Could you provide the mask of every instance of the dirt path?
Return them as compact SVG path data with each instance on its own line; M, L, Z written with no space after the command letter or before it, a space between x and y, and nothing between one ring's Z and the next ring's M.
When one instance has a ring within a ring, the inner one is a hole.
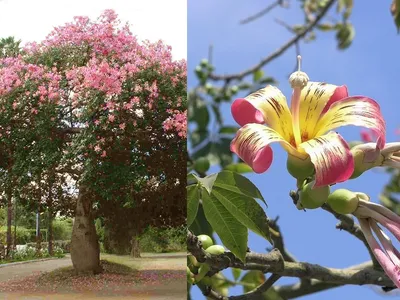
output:
M137 285L134 289L130 288L128 293L124 294L123 291L118 295L110 291L110 295L96 293L87 291L83 293L50 294L34 293L0 293L0 299L11 300L55 300L80 299L91 300L96 299L109 300L148 299L161 300L182 300L186 299L186 281L184 276L180 277L182 278L170 280L166 283L161 281L159 283L150 285L147 284ZM141 259L135 259L128 256L102 255L101 259L106 259L110 261L127 265L144 272L150 272L158 270L171 270L171 272L181 272L185 275L186 263L186 253L173 253L171 254L143 254ZM62 259L42 261L3 267L0 268L0 282L4 281L20 279L22 281L26 277L54 270L63 267L72 266L71 259L67 257Z

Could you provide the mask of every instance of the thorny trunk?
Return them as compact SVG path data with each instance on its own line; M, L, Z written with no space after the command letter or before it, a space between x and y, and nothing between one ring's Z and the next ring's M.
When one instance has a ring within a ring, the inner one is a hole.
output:
M81 186L79 190L79 196L78 196L74 222L71 240L71 259L75 270L80 273L85 272L96 274L101 272L100 259L100 250L92 212L92 202L90 196L86 187Z

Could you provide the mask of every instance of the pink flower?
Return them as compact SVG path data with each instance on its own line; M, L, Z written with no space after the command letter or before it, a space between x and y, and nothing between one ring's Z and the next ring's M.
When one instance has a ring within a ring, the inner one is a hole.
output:
M374 255L388 276L399 289L400 287L400 253L393 245L389 237L387 236L379 225L383 226L393 234L398 241L400 241L400 216L385 207L381 205L359 199L359 206L353 214L358 218L365 237ZM379 241L375 239L372 232L374 232Z
M385 123L378 104L374 100L364 96L358 96L348 97L347 86L338 86L321 82L310 82L305 72L297 71L290 76L290 82L293 89L290 108L284 95L278 88L269 85L243 98L236 99L231 106L231 111L234 119L241 126L231 144L231 150L249 165L257 173L262 173L268 170L273 161L273 154L270 144L278 141L288 153L290 165L297 164L301 168L308 171L311 176L315 172L315 187L324 186L346 181L351 177L354 171L354 160L349 146L342 136L333 130L338 127L349 125L363 126L375 131L378 137L377 145L380 150L385 146ZM301 180L295 173L291 174Z
M100 121L96 119L94 122L94 123L97 127L100 123Z
M34 115L38 114L38 110L36 108L32 108L31 111L31 113L36 114Z
M104 149L101 155L101 157L106 157L107 155L106 151Z
M108 116L108 120L111 122L114 122L115 118L115 115L111 114Z
M94 148L95 153L96 152L100 152L101 151L101 147L98 145L97 144Z
M126 125L125 123L121 123L120 125L119 123L119 128L123 130L125 129Z

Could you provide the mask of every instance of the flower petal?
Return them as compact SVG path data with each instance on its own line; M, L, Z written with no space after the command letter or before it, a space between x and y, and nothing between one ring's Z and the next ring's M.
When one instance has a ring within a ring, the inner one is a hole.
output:
M313 164L314 164L316 172L316 180L315 187L328 185L345 181L351 177L354 169L354 161L348 145L339 134L330 131L328 134L315 138L301 144L300 147L304 149L309 155Z
M318 122L315 127L315 135L317 136L335 128L347 125L351 125L362 126L373 130L378 138L377 140L378 148L381 149L385 146L385 135L386 131L385 122L382 116L379 105L372 99L362 96L357 96L353 97L349 97L338 101L332 104L329 109Z
M347 87L318 82L310 82L301 90L300 103L300 114L299 118L300 124L300 130L303 142L314 137L315 126L321 115L327 110L329 106L343 98L348 96Z
M375 239L372 233L368 220L364 219L359 219L360 225L367 242L371 249L374 255L388 276L399 289L400 287L400 282L399 267L393 264L391 260L382 249L379 244Z
M400 260L390 239L383 231L376 222L371 219L368 219L370 227L371 227L375 234L378 238L384 250L394 264L400 266Z
M291 114L287 104L286 98L278 88L270 85L253 93L244 98L235 99L231 107L231 111L234 119L239 125L243 126L249 123L256 123L261 124L265 123L281 135L284 139L289 141L293 139L292 122Z
M290 149L290 151L295 152L296 150L288 143L274 130L263 125L257 124L248 124L239 129L235 137L231 143L231 151L235 153L253 169L257 173L265 172L271 165L273 158L273 152L269 145L271 142L281 142L285 147Z

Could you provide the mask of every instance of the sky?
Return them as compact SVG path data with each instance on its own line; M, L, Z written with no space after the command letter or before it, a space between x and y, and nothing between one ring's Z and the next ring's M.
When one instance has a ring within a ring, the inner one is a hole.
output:
M23 42L40 41L44 39L51 31L55 27L72 21L74 16L88 16L92 19L96 19L105 9L114 9L122 21L131 24L131 31L141 40L147 39L151 41L164 40L166 44L171 45L174 59L185 59L187 51L187 0L173 0L169 1L159 0L149 0L143 1L135 0L131 1L117 0L110 1L98 0L59 0L55 1L49 0L0 0L0 37L14 36Z
M400 104L398 98L400 60L398 56L400 52L400 37L397 33L389 9L391 1L354 1L353 13L350 19L356 30L355 40L349 49L342 51L337 50L334 33L318 32L316 41L312 43L301 42L302 70L307 73L312 81L323 81L338 85L347 85L351 95L364 95L374 99L379 103L387 125L387 142L398 141L400 137L395 133L400 124L399 112ZM240 20L263 9L270 1L240 1L222 0L218 1L208 0L199 1L188 0L188 82L189 88L198 84L193 71L202 58L207 58L209 45L213 45L213 60L217 75L241 71L257 63L269 53L275 50L292 36L289 32L275 22L275 17L294 25L303 22L303 16L298 9L298 1L291 1L292 9L277 8L272 14L246 25L239 25ZM295 187L295 180L286 172L286 153L277 145L273 145L274 157L273 164L267 172L262 174L253 174L247 175L261 191L268 203L267 214L270 218L280 216L279 222L287 248L298 260L335 268L344 268L364 262L370 259L366 248L352 236L335 228L337 221L333 216L321 210L297 211L288 195L289 191ZM303 297L298 299L318 300L357 299L372 300L399 297L400 293L395 291L390 294L394 297L383 296L379 288L368 286L348 286L338 288ZM378 196L389 177L381 170L375 170L366 173L360 178L336 185L333 189L345 188L370 194L372 201L378 202ZM264 68L265 73L274 76L279 82L278 86L289 99L291 92L287 76L294 70L296 58L295 48L293 48ZM265 253L269 243L250 233L249 246L252 251ZM361 128L353 127L346 127L338 130L348 141L359 140ZM223 109L223 114L226 124L235 124L230 114L230 108L228 103ZM196 287L192 289L192 300L205 299ZM281 278L276 285L295 283L294 279ZM232 294L237 295L243 293L240 287L231 290ZM335 8L330 10L329 15L335 16ZM229 271L224 274L231 276Z

